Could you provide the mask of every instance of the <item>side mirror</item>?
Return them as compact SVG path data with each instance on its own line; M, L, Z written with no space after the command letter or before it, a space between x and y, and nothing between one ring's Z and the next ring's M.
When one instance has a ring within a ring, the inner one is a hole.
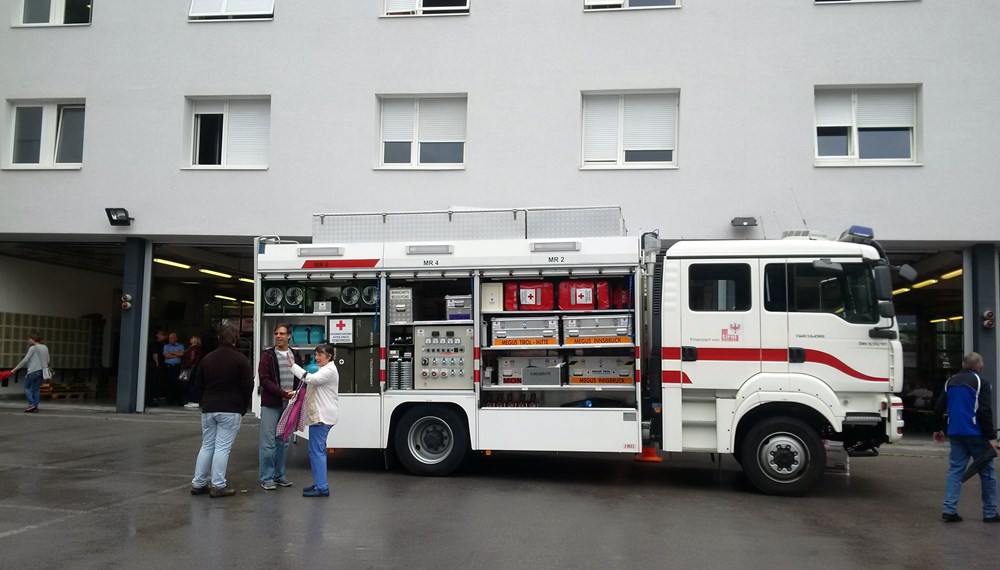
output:
M893 318L895 315L894 305L891 301L883 300L878 302L878 311L880 316L884 318Z
M874 267L875 286L876 298L881 301L891 301L893 297L892 292L892 282L891 273L889 267L884 265L879 265Z
M915 281L917 277L917 273L915 269L907 264L905 264L899 267L898 271L900 278L905 280L911 282Z
M819 273L823 275L841 275L843 272L843 266L839 263L830 261L829 259L820 259L812 261L812 267Z

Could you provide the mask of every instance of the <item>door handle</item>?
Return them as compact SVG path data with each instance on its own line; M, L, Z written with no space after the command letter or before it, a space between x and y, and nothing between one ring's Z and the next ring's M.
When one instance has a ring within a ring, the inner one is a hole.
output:
M788 352L788 359L789 363L804 363L806 360L806 352L804 348L796 347L789 347Z
M681 346L681 358L682 362L692 362L698 360L698 352L697 347L689 346Z

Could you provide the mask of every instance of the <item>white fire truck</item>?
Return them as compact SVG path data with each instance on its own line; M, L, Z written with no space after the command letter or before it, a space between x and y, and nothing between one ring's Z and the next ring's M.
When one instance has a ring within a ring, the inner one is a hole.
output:
M340 375L340 421L327 440L330 448L373 448L391 452L413 474L439 476L455 471L469 451L620 452L656 460L661 452L732 453L755 488L776 495L804 495L819 482L827 463L824 440L841 442L850 456L877 455L878 446L902 437L902 402L892 395L902 387L902 355L892 307L890 264L868 229L854 228L835 241L796 234L779 240L661 241L655 235L627 236L619 208L605 207L362 214L314 215L312 243L301 244L270 237L258 239L255 273L257 358L277 323L290 324L293 346L311 352L320 343L333 343Z

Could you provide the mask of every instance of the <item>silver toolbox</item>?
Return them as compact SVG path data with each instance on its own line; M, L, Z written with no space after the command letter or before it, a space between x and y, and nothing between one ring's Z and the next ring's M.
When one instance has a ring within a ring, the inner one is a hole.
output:
M633 343L632 330L632 316L625 314L615 315L583 316L577 315L563 315L562 320L563 345L624 344L629 344Z
M445 295L446 311L446 320L472 320L472 295Z
M506 357L498 359L497 367L499 371L498 384L503 385L517 384L530 385L559 385L562 367L564 363L562 357Z
M632 384L635 372L635 359L627 357L568 357L569 384Z
M388 306L389 318L389 322L396 323L409 323L413 321L413 292L412 288L391 288L389 291L389 302Z
M491 328L490 337L492 346L514 346L559 345L559 317L496 317L491 320Z

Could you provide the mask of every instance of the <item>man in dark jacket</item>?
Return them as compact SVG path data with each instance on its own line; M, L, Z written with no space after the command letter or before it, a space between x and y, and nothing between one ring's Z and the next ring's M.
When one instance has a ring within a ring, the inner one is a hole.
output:
M201 403L202 445L196 461L191 493L195 495L207 493L213 498L233 496L236 492L232 486L227 486L226 473L230 451L240 427L242 417L250 408L253 389L253 374L251 362L234 348L239 338L239 331L235 325L225 325L218 331L219 347L204 357L195 372L196 389Z
M303 367L303 361L300 355L288 345L291 335L290 326L278 323L273 330L275 346L262 351L258 369L258 377L260 384L261 407L260 415L259 468L260 486L266 490L275 490L278 486L287 487L292 485L285 477L285 468L288 445L284 438L276 436L277 424L288 402L298 387L299 381L293 374L288 364L288 355L290 351L296 364Z
M963 369L948 380L935 407L935 422L939 429L934 435L935 441L944 442L945 429L951 444L950 467L946 482L946 492L943 504L942 519L946 522L959 522L963 519L957 512L963 475L968 466L970 458L980 457L998 447L992 407L992 388L990 382L981 376L984 365L981 355L972 351L963 358ZM979 472L982 487L983 521L991 523L1000 522L997 510L997 485L994 462L992 458ZM943 420L945 411L949 414L947 424Z

